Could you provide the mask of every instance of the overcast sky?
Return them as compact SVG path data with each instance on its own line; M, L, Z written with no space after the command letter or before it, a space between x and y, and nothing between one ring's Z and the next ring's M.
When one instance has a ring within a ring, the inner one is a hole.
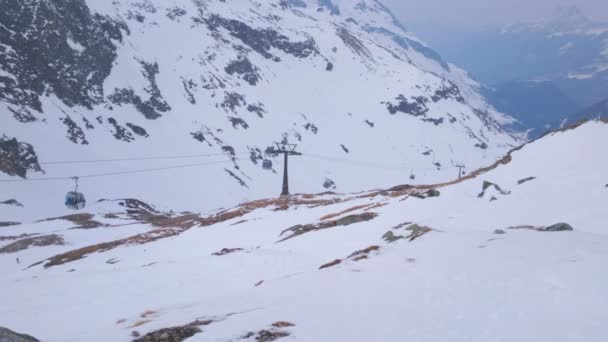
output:
M408 24L429 24L434 23L439 24L477 26L498 25L516 22L520 20L538 19L546 16L560 6L578 6L589 18L600 21L608 21L608 0L483 0L382 0L402 21L407 28Z

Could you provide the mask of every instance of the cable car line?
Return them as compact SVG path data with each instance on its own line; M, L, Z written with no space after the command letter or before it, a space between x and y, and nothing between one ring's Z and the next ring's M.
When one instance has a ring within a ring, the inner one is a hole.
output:
M154 168L135 170L106 173L92 174L78 176L77 178L81 179L94 178L114 176L121 175L143 173L160 171L177 169L197 167L217 164L230 163L240 159L231 159L227 160L190 164L180 165ZM47 181L70 180L74 180L75 178L73 175L68 177L52 177L38 178L20 179L4 180L0 180L0 182L24 182Z
M45 165L51 165L74 164L101 163L116 162L144 161L149 160L161 160L182 159L199 158L203 157L226 156L228 153L215 153L213 154L203 154L175 156L146 157L126 158L112 158L108 159L86 160L60 161L41 162L38 164ZM234 155L240 155L249 154L249 152L238 152Z

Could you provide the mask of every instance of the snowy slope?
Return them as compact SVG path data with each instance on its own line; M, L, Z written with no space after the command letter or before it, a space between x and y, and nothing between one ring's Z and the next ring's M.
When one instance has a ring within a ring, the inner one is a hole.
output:
M479 94L478 85L461 70L444 62L439 55L404 29L378 1L363 1L175 1L130 0L110 1L49 1L11 2L0 16L0 142L3 147L2 179L18 180L26 171L29 178L62 178L189 165L185 168L80 179L80 187L91 203L104 198L138 198L172 208L203 211L280 193L282 159L275 156L273 172L262 169L263 152L280 140L296 143L303 156L291 159L291 189L296 192L347 191L387 186L408 181L422 183L446 181L457 176L456 164L465 164L468 171L492 162L520 141L499 126L510 120L490 108ZM2 200L14 199L23 204L2 221L22 221L64 214L63 196L74 184L66 179L49 182L2 183ZM186 156L203 154L207 157L72 164L54 164L59 161Z
M295 341L515 341L601 341L607 337L603 324L608 318L607 278L601 271L608 259L605 204L608 199L608 164L602 156L608 140L608 123L597 121L551 134L515 150L490 167L481 169L458 181L431 186L399 186L389 190L347 194L298 195L288 199L257 200L211 216L160 213L138 201L101 202L90 217L70 218L0 228L4 238L25 234L60 235L65 244L31 248L3 254L13 241L0 241L1 294L0 325L50 341L125 341L169 327L182 327L161 333L189 332L187 341L257 341L273 336ZM570 224L574 231L547 231L547 227L562 222ZM108 226L86 229L69 227L95 226L91 221Z

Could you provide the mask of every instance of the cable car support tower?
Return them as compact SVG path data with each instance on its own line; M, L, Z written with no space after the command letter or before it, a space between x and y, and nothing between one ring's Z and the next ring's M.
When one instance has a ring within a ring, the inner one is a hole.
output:
M288 156L300 156L303 154L296 151L297 144L279 143L275 143L277 147L273 152L279 154L284 154L284 164L283 183L282 188L281 197L285 197L290 195L289 191L288 172Z

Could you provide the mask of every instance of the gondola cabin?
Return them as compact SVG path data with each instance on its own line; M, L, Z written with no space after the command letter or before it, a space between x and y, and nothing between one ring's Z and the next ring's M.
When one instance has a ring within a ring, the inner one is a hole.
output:
M66 195L65 200L65 204L67 208L75 210L79 210L83 209L86 205L86 200L83 194L78 192L68 192Z
M264 160L262 165L265 170L271 170L273 165L272 166L272 161L268 159L266 159Z

